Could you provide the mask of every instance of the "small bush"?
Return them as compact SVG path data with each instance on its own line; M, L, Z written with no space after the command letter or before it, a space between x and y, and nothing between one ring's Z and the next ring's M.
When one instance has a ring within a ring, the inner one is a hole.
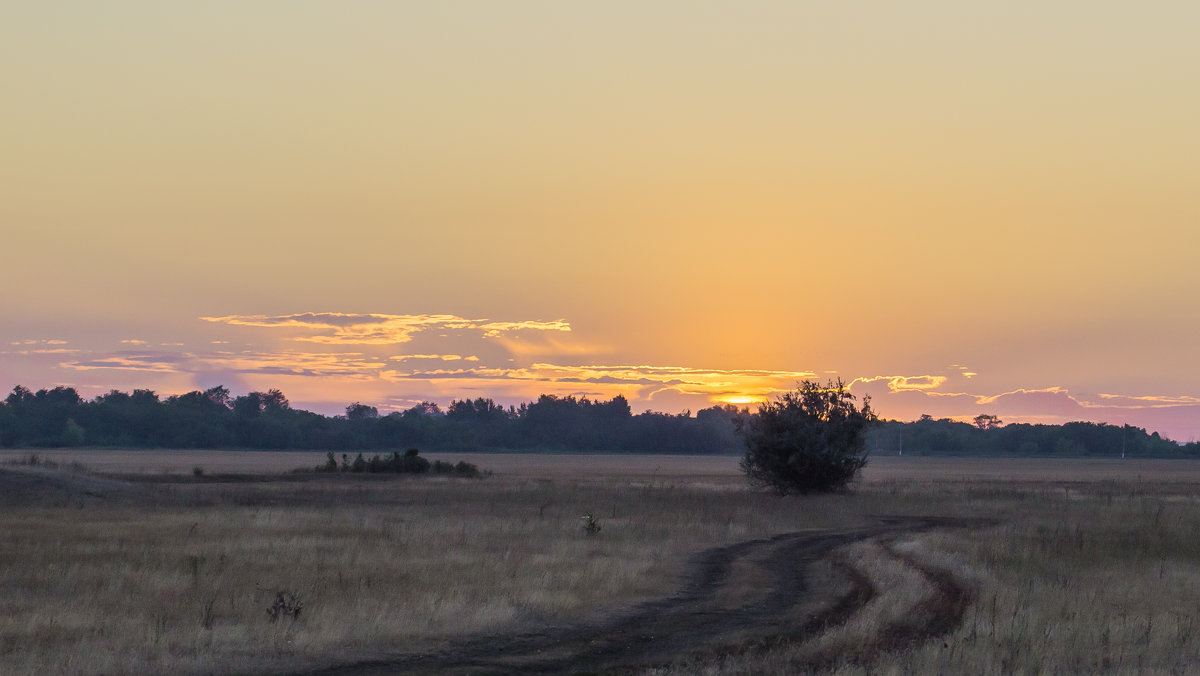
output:
M476 478L484 475L476 465L462 461L454 463L439 460L432 462L420 456L417 448L407 449L403 454L397 451L388 456L375 455L367 461L360 452L352 463L344 453L340 467L332 451L328 453L326 462L316 467L313 471L325 473L350 472L373 473L395 473L418 474L430 473L471 478Z
M583 529L586 535L593 536L597 534L601 531L602 527L599 522L595 517L593 513L589 512L580 518L584 520Z
M427 459L419 457L418 453L418 449L410 448L401 455L397 452L393 454L393 467L392 471L403 473L426 473L430 468L431 464Z
M276 592L275 599L267 609L267 613L271 622L277 622L278 620L290 617L294 621L298 620L304 606L297 592L281 591Z
M202 601L200 624L203 629L210 630L213 628L215 620L214 608L216 600L216 595L212 594Z
M326 462L316 468L316 471L332 473L338 471L338 464L333 453L334 452L328 452Z

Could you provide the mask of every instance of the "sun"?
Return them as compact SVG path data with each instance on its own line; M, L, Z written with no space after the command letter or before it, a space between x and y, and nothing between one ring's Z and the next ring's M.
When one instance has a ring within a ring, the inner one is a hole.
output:
M766 399L762 396L756 395L725 395L714 398L715 402L738 405L744 405L760 403Z

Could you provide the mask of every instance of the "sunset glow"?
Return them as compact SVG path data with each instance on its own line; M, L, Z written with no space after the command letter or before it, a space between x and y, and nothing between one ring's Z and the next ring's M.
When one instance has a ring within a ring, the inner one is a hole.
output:
M1154 9L1075 3L684 3L169 3L129 0L117 3L13 3L0 11L0 72L7 92L0 113L0 232L8 289L0 298L0 387L73 385L85 396L146 387L167 395L223 383L236 393L281 388L297 406L334 414L354 400L393 410L423 402L491 396L508 406L545 394L628 398L634 410L684 411L720 404L753 405L809 380L843 379L886 418L1000 416L1005 422L1089 420L1143 426L1182 441L1200 438L1200 264L1200 40L1200 6L1180 3Z
M748 395L731 395L718 397L714 401L719 403L728 404L732 404L736 406L741 406L760 403L765 401L766 397L759 397Z

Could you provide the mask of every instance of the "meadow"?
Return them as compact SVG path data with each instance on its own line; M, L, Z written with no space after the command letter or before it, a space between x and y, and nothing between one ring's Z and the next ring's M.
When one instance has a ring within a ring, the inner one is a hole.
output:
M841 534L824 549L808 549L788 568L804 572L803 599L789 610L798 629L790 641L730 632L724 641L678 639L669 657L591 662L589 667L658 674L843 673L1187 673L1200 669L1194 646L1200 637L1200 463L1185 461L1026 460L875 458L848 493L784 498L748 488L732 457L638 456L429 455L430 459L466 460L494 473L483 479L288 474L323 461L319 453L48 451L38 466L0 464L0 672L8 674L226 673L387 673L456 662L404 662L411 655L454 655L541 632L624 631L620 618L656 599L677 598L696 579L696 556L708 550L729 558L706 604L731 609L770 605L781 563L775 547L805 545L821 534ZM522 663L492 661L460 671L497 674ZM584 515L592 514L601 530L587 534Z

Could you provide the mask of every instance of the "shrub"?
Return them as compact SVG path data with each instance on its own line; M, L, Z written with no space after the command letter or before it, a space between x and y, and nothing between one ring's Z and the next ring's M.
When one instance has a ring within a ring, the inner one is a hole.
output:
M338 464L333 453L334 452L328 452L326 462L316 468L316 471L333 473L338 471Z
M418 449L410 448L401 455L398 453L393 453L395 468L393 471L404 473L425 473L430 469L431 464L427 459L419 457L418 453Z
M797 389L759 407L757 414L739 422L738 427L747 448L740 465L752 483L772 488L781 494L831 491L843 488L866 463L866 431L877 419L869 404L869 397L865 397L861 408L854 406L855 397L840 379L823 385L810 381L802 382Z
M593 513L589 512L584 515L581 518L584 522L582 527L586 535L593 536L597 534L601 531L602 527L599 522L595 517Z
M280 619L289 617L294 621L298 619L304 606L297 592L277 591L273 602L266 610L271 622L276 622Z
M341 472L422 474L429 473L474 478L484 475L476 465L464 462L452 463L440 460L432 462L420 456L417 448L406 450L403 454L394 451L390 456L375 455L368 460L360 454L350 463L344 453L340 467L332 452L328 453L326 462L316 467L314 471L333 473Z

